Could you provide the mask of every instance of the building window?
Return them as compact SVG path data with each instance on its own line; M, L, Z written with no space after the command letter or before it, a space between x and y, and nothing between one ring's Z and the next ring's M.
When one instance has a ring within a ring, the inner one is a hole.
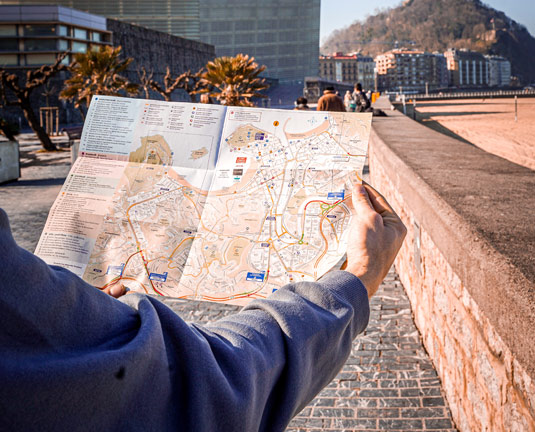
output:
M4 39L0 39L0 51L18 51L18 40L14 38L6 38Z
M56 35L55 25L51 24L38 24L40 25L34 24L36 25L23 25L23 32L24 36L52 36Z
M24 51L56 51L56 39L28 39L24 41Z
M246 21L237 21L235 24L235 30L238 31L248 31L255 30L255 22L252 20L248 20Z
M79 39L83 39L87 40L88 38L87 30L76 28L74 28L74 38Z
M277 33L273 32L268 32L270 33L258 33L257 35L257 39L259 43L263 43L276 42L276 39Z
M16 25L0 25L0 36L17 36L17 30Z
M63 25L59 25L58 28L58 35L61 36L66 36L66 37L70 36L70 32L68 27Z
M51 64L55 62L57 57L53 54L27 54L26 57L26 65L38 65Z
M0 54L0 66L16 66L18 63L18 59L16 54Z
M232 35L228 34L221 34L217 35L212 35L211 42L216 45L220 46L225 45L231 45L232 43Z
M72 51L78 53L83 53L87 52L87 43L73 41L72 44Z
M212 22L212 32L232 31L232 23L227 21L215 21L217 22Z
M94 42L101 42L102 40L102 34L97 32L92 32L92 36L91 40Z
M65 51L69 50L69 42L66 40L60 39L58 42L58 49L61 51Z

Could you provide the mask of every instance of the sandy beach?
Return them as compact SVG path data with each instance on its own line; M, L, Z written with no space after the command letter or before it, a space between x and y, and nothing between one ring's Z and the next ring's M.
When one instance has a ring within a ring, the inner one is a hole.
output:
M535 98L518 98L518 121L515 122L515 107L514 98L508 99L495 99L455 100L424 102L417 102L417 119L431 128L471 143L486 151L507 159L515 163L535 170Z

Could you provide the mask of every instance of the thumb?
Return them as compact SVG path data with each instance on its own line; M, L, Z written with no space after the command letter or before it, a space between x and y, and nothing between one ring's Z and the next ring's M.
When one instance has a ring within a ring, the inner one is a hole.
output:
M357 213L375 211L367 192L365 188L362 184L353 182L352 187L352 200L354 208Z

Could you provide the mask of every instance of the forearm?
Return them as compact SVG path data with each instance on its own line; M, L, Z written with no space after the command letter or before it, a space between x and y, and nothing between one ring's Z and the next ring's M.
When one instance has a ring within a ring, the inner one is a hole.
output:
M180 383L180 391L196 402L182 407L184 429L193 428L199 430L283 430L294 415L300 411L338 372L348 357L354 337L366 327L369 315L369 308L366 290L357 278L346 272L333 272L317 283L302 283L288 285L265 300L253 302L241 312L206 326L185 326L160 303L151 299L161 320L169 358L181 373L170 382ZM218 407L207 412L206 407Z

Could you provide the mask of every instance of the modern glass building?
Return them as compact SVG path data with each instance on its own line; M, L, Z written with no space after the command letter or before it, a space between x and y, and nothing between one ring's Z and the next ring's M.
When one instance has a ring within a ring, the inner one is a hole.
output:
M320 0L200 0L200 34L202 40L215 46L217 55L233 55L240 52L252 55L261 63L267 66L266 75L284 80L303 80L305 76L317 76L318 70L319 46Z
M208 43L216 46L216 55L232 55L242 53L254 56L258 62L268 67L264 75L286 81L301 81L306 76L316 76L318 72L320 12L320 0L112 0L0 0L0 4L58 4L91 13L121 20L156 30Z

